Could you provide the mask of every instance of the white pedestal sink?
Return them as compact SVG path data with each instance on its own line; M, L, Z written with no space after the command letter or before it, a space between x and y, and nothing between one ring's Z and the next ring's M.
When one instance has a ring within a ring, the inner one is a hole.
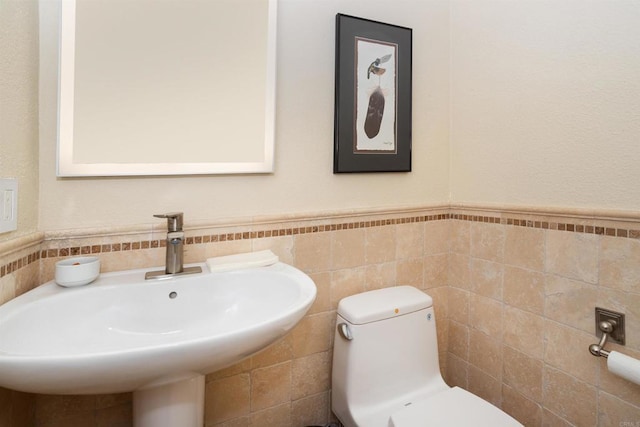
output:
M196 375L189 378L172 382L162 385L141 389L134 391L133 401L134 425L138 427L177 426L202 426L204 415L204 403L205 379L204 375Z
M134 423L135 427L203 426L204 375L231 365L259 351L283 336L299 322L316 298L316 286L306 274L286 264L277 263L272 266L212 274L202 263L203 273L157 281L144 281L145 269L104 274L90 285L76 288L64 288L49 282L0 306L0 386L26 392L50 394L90 394L134 391Z

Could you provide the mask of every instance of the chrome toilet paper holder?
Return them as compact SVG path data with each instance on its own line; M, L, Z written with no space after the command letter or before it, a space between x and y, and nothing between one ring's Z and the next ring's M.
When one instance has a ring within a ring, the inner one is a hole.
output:
M608 341L612 341L621 345L625 345L625 329L624 314L605 309L598 307L595 308L596 330L596 335L600 336L600 340L598 344L590 344L589 349L590 353L595 356L608 358L610 352L604 349L604 347Z

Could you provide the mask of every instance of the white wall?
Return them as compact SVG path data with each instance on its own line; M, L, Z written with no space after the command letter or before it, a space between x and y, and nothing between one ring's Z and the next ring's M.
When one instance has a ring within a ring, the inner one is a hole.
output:
M486 202L498 204L610 208L640 210L640 49L640 0L607 1L603 0L453 0L451 8L451 190L453 202Z
M449 5L448 1L403 0L399 1L279 0L277 97L276 168L273 175L99 179L57 179L55 175L57 62L57 2L41 2L41 128L40 153L40 230L51 230L158 222L151 214L179 210L185 212L186 220L207 220L238 216L326 211L330 210L446 202L448 196L449 138ZM339 12L413 28L413 173L404 173L332 175L333 144L335 15Z
M230 217L425 203L462 202L640 210L640 151L637 146L640 135L640 30L640 0L516 0L391 1L281 0L279 13L276 172L272 175L113 179L55 179L56 53L57 26L55 2L41 2L42 18L40 180L40 230L51 230L154 222L150 214L170 210L184 210L188 221ZM332 175L334 52L334 18L337 11L414 28L414 62L413 173Z
M8 0L0 4L0 178L18 178L18 231L0 234L0 242L36 231L38 226L38 83L38 19L37 0Z

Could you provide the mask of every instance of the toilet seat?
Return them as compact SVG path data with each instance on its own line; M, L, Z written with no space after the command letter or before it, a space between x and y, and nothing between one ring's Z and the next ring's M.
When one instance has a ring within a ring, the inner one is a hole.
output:
M513 418L496 407L467 391L458 387L453 387L424 399L419 400L392 414L389 420L389 427L424 427L428 426L443 427L466 427L470 426L479 427L521 427L522 425Z

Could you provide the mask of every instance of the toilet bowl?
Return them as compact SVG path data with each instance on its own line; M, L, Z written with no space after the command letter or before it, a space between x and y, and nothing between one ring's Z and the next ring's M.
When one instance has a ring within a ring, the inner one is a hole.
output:
M333 356L332 387L332 410L345 427L414 427L431 426L464 427L472 426L513 427L522 425L496 407L460 387L449 387L442 378L439 367L435 319L432 297L410 286L398 286L354 295L341 300L338 307Z

